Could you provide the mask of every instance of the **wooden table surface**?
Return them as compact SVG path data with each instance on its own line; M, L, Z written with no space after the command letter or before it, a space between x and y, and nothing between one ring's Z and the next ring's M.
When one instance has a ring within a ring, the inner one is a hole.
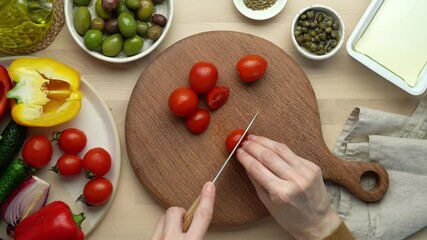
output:
M158 218L164 211L147 192L136 177L130 165L125 146L124 126L127 105L135 83L146 66L162 51L180 39L201 32L215 30L230 30L248 33L268 39L286 51L302 68L310 79L318 100L324 137L329 149L333 146L348 116L355 106L361 106L408 115L412 113L419 99L404 92L349 56L344 46L332 59L321 62L307 60L298 53L291 42L290 33L290 26L294 17L299 10L312 4L323 4L332 7L342 16L347 32L345 37L346 41L369 4L370 0L319 0L315 1L303 0L289 0L283 11L270 20L260 21L251 20L239 13L231 0L202 1L198 0L178 0L174 2L175 7L173 23L167 36L157 49L147 56L134 62L123 64L106 63L92 57L85 52L74 42L65 26L51 46L32 55L51 57L73 66L81 72L82 76L92 84L110 108L115 119L120 135L122 154L122 165L118 190L110 210L88 238L93 240L124 239L149 239ZM210 230L205 239L244 239L248 240L263 239L292 239L271 217L267 218L249 225L226 230ZM427 228L411 237L411 239L427 239Z

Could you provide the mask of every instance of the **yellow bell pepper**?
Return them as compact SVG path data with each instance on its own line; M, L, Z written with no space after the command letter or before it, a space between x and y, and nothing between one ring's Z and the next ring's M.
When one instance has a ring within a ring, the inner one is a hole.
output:
M74 69L53 59L47 58L20 58L12 62L8 69L9 76L15 85L7 94L7 98L14 98L16 101L12 108L11 114L14 121L21 125L33 127L48 127L60 124L68 121L74 118L80 111L83 94L79 91L80 83L80 73Z

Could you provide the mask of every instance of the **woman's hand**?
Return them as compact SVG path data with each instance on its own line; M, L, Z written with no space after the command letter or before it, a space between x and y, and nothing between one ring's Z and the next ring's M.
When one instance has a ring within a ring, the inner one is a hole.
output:
M315 164L296 155L284 144L279 143L264 137L249 135L247 141L243 142L242 147L237 150L237 158L245 168L249 177L256 189L258 196L279 224L297 239L323 239L334 231L340 225L341 220L331 207L330 201L323 181L320 168Z
M183 220L186 213L185 209L178 207L171 207L166 212L159 220L155 228L152 238L152 240L168 239L181 240L185 240L189 239L194 240L202 240L208 229L212 216L214 207L215 195L215 187L212 182L207 182L204 186L202 191L199 205L195 213L190 227L186 233L183 232Z

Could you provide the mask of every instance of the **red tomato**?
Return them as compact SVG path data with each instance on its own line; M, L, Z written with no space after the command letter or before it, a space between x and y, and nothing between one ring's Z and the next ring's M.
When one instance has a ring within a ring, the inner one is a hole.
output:
M246 130L240 129L236 129L229 134L226 139L226 149L231 153L238 142L242 136L245 131ZM241 142L241 143L247 139L247 135L245 135L245 136Z
M214 110L218 109L219 108L223 105L224 105L227 100L228 100L229 92L229 87L219 86L214 88L207 94L207 102L209 109Z
M194 91L192 89L184 87L180 87L172 92L170 96L168 101L170 110L173 114L179 117L184 117L188 116L197 110L198 102L198 98Z
M108 179L101 177L100 178L96 178L89 181L85 186L83 190L83 196L86 201L88 205L96 206L101 205L107 202L111 196L112 195L113 187L112 183Z
M267 68L267 61L262 57L258 55L248 55L243 57L238 61L237 66L238 73L241 80L245 82L253 82L259 80L264 74Z
M6 94L11 88L11 81L8 74L7 70L4 66L0 65L0 120L7 111L8 106L9 102L9 100L6 96Z
M104 176L110 170L111 166L111 157L109 153L104 149L99 147L91 149L84 155L83 160L83 168L84 168L86 172L86 176L89 178L100 177Z
M192 133L199 134L203 132L208 128L210 121L210 115L208 111L204 109L198 109L186 119L186 125L187 127Z
M23 160L30 166L39 169L47 165L51 159L52 155L52 146L50 140L45 136L37 135L30 138L24 145L22 150L22 154Z
M206 93L213 89L218 79L218 71L215 65L211 63L207 62L196 62L192 67L190 71L189 78L189 83L194 92L199 94L202 93Z
M60 149L64 151L66 153L72 154L76 154L83 150L85 147L87 143L87 138L85 134L82 130L74 128L68 128L61 132L60 131L59 141L59 145Z
M78 156L73 154L63 154L58 160L55 166L54 166L50 169L61 176L72 176L76 175L80 173L82 169L83 163L82 159Z

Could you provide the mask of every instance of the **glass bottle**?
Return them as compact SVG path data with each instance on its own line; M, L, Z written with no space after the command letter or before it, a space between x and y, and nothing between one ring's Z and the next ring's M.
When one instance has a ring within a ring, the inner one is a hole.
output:
M53 5L55 0L0 0L0 48L9 49L16 49L28 47L39 43L45 36L52 22L54 9Z

